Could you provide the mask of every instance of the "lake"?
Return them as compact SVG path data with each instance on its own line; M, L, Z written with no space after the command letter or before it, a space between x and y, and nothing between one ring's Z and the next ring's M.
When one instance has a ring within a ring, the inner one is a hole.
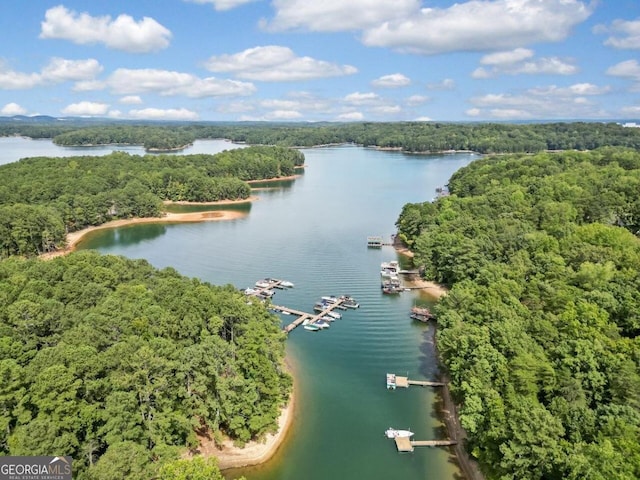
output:
M179 224L146 224L94 232L78 246L133 258L144 258L157 267L172 266L183 274L217 284L231 284L239 288L253 286L258 279L273 277L293 281L296 288L276 293L274 303L309 312L322 295L352 294L360 303L360 309L347 311L324 332L311 332L298 328L289 335L286 351L295 369L297 400L293 426L285 442L271 461L259 466L224 472L230 478L245 475L249 480L286 479L421 479L454 480L462 475L449 449L420 447L410 454L397 454L394 443L382 434L389 427L413 430L416 440L441 439L447 435L438 412L438 394L433 388L414 387L392 391L385 389L385 373L392 372L419 380L435 380L439 371L433 348L433 327L409 319L409 311L413 305L429 305L433 300L423 292L413 291L391 296L380 293L380 262L398 259L404 267L411 265L390 247L367 249L366 236L380 235L389 239L403 204L433 199L436 187L446 184L451 174L477 157L473 154L412 155L351 146L305 149L306 169L297 180L275 182L254 192L260 198L250 205L240 206L248 215L232 221ZM11 138L13 156L52 155L91 154L95 149L62 149L49 142ZM220 141L195 142L193 149L214 152L234 145ZM0 164L5 157L4 146L0 138ZM126 151L142 154L140 147L132 147ZM291 322L294 317L282 315L283 322ZM101 154L120 148L108 147ZM40 145L31 153L29 145Z

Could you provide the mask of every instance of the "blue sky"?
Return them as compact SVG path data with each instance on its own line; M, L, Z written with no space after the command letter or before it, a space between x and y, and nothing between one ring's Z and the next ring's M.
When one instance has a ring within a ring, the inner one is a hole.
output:
M63 0L0 1L0 115L94 116L126 119L226 121L257 120L280 121L388 121L411 120L462 121L583 119L596 120L640 119L640 0L627 0L401 0Z

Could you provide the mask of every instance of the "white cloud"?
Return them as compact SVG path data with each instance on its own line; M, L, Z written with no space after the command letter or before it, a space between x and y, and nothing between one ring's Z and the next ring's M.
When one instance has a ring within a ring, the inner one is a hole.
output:
M414 121L421 122L429 122L433 121L430 117L424 116L422 116L415 119L414 120Z
M431 97L419 95L412 95L405 100L405 103L409 106L417 106L425 103L429 101Z
M362 38L364 44L370 46L390 47L401 51L429 55L457 51L481 51L503 49L511 49L532 43L561 41L568 36L572 28L589 17L594 7L577 0L499 0L491 1L472 0L462 3L457 3L447 8L425 8L400 20L393 19L364 31Z
M350 75L356 73L357 69L350 65L339 65L305 56L300 58L288 47L270 45L251 48L235 54L229 55L211 56L204 65L209 71L230 73L239 78L258 81L275 82L297 81L328 77Z
M377 0L324 0L320 1L298 0L275 0L271 3L276 12L274 19L268 23L265 19L262 23L264 27L270 30L304 30L333 32L338 31L353 31L375 26L387 21L406 17L419 10L421 1L417 0L395 0L391 1Z
M16 72L6 67L4 63L0 62L0 89L30 89L38 85L42 84L42 79L41 74Z
M578 72L578 68L568 61L555 57L545 57L528 61L522 61L517 59L516 51L512 51L513 55L501 55L494 57L487 55L481 59L481 63L487 65L493 65L491 69L480 67L475 70L471 73L472 78L481 79L491 78L503 74L513 75L524 74L570 75ZM525 56L523 51L521 57L525 59L530 58L530 55ZM518 50L524 51L533 53L531 50L519 49Z
M204 4L211 4L215 10L220 11L224 11L232 9L250 2L257 1L255 0L184 0L191 3Z
M633 21L618 20L613 21L610 27L603 25L599 25L594 28L594 33L612 33L613 35L606 39L604 43L605 45L620 49L640 49L640 19Z
M456 86L455 82L453 79L447 78L439 82L427 84L427 88L430 90L453 90Z
M621 113L625 115L636 116L640 116L640 106L626 106L628 107L624 107L621 109Z
M72 89L73 91L80 92L92 91L101 90L105 88L105 82L98 80L85 80L83 81L79 81L75 83Z
M637 60L633 59L631 60L623 61L607 69L606 73L609 75L616 76L629 79L640 82L640 65Z
M267 119L274 120L293 120L301 118L302 114L300 112L293 110L274 110L276 111L269 112L266 116Z
M595 85L585 83L562 87L552 86L529 89L517 94L495 93L474 97L469 100L474 107L466 111L467 115L476 117L483 116L489 118L504 119L528 119L533 118L542 119L561 118L565 119L576 118L604 118L609 114L602 109L597 102L588 99L587 96L594 98L609 91L609 87L599 87Z
M382 76L376 79L371 82L374 87L389 88L403 87L411 84L411 79L400 73L391 74Z
M119 103L133 105L142 104L143 102L140 96L134 95L128 95L130 96L125 96L119 99Z
M484 65L498 65L511 64L525 60L532 57L534 54L533 50L522 48L517 48L513 50L496 52L485 55L481 58L480 63Z
M359 105L372 104L376 104L380 102L381 98L376 94L372 92L364 93L359 92L355 92L345 96L344 101L350 104Z
M381 115L396 115L402 112L402 108L398 105L382 105L380 106L376 106L371 109L373 113Z
M172 33L152 18L146 17L137 22L129 15L121 14L114 21L110 16L94 17L86 13L79 14L60 5L46 11L44 20L41 24L40 38L69 40L77 44L93 44L100 43L110 48L135 53L143 53L161 50L168 46Z
M338 115L337 119L341 121L360 121L364 119L364 115L360 112L354 111L350 112L348 112Z
M231 102L222 104L216 107L216 111L222 113L242 113L254 111L256 106L249 102L240 101L238 102Z
M503 119L505 120L510 119L527 119L532 118L531 113L527 111L523 110L513 109L491 109L490 112L492 118Z
M25 115L27 112L27 110L18 104L13 102L7 104L0 110L0 114L5 115L11 116L16 115Z
M601 95L607 93L611 90L609 86L600 87L590 83L579 83L563 88L553 85L542 88L534 88L529 90L529 92L535 95L550 96L567 96L582 95L580 96L589 95Z
M66 115L79 116L98 116L105 115L108 111L109 105L104 103L98 102L83 101L77 103L71 104L66 107L61 112Z
M41 74L44 81L50 81L55 83L67 81L77 81L90 80L94 78L104 70L102 66L96 59L76 60L70 60L62 58L52 58L47 66L44 67Z
M184 108L173 109L145 108L147 109L130 110L128 113L128 117L136 119L161 120L191 121L200 119L197 113Z
M203 79L191 74L165 70L147 69L125 69L121 68L113 72L106 81L107 86L115 93L121 95L130 95L151 92L164 96L183 95L192 98L227 96L240 96L253 94L256 90L255 86L250 83L209 77Z
M67 81L88 81L101 72L103 68L96 59L76 60L69 60L61 58L52 58L48 64L38 73L30 73L16 72L9 67L4 62L0 61L0 88L5 89L30 89L40 85L60 83Z

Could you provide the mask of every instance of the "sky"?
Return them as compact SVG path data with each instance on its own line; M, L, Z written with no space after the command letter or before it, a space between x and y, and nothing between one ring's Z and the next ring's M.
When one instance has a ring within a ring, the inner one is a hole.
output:
M634 120L640 118L640 0L320 0L1 0L0 5L0 116L26 115L79 116L142 120L315 122L320 121L436 121Z

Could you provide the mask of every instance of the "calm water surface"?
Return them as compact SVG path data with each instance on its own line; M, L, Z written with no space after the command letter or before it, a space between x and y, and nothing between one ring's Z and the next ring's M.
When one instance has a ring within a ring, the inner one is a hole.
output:
M273 301L308 312L321 295L351 294L359 300L362 308L345 312L326 332L309 332L299 328L291 333L286 347L296 370L297 405L292 430L274 458L264 465L226 472L230 478L244 475L250 480L293 479L430 479L443 480L460 478L460 471L447 448L417 448L413 454L398 454L392 441L382 436L386 427L410 428L418 439L443 439L446 433L438 416L438 398L433 389L416 387L394 391L385 389L385 372L394 372L418 379L435 379L438 370L433 350L431 327L409 320L408 313L413 304L430 304L430 298L418 292L404 292L398 296L382 296L380 288L379 263L397 258L406 266L406 259L398 257L390 246L377 251L365 248L367 235L389 236L395 229L394 224L404 203L431 200L436 187L445 184L452 173L476 157L468 154L435 156L409 155L350 146L305 150L307 169L299 179L255 192L261 198L246 209L248 216L233 221L167 225L141 225L96 232L79 246L134 258L145 258L157 267L171 266L184 274L217 284L232 284L239 288L249 286L262 277L277 277L295 282L295 289L278 292ZM204 147L196 142L198 148L220 148L214 141ZM282 316L284 322L292 321L292 316Z

